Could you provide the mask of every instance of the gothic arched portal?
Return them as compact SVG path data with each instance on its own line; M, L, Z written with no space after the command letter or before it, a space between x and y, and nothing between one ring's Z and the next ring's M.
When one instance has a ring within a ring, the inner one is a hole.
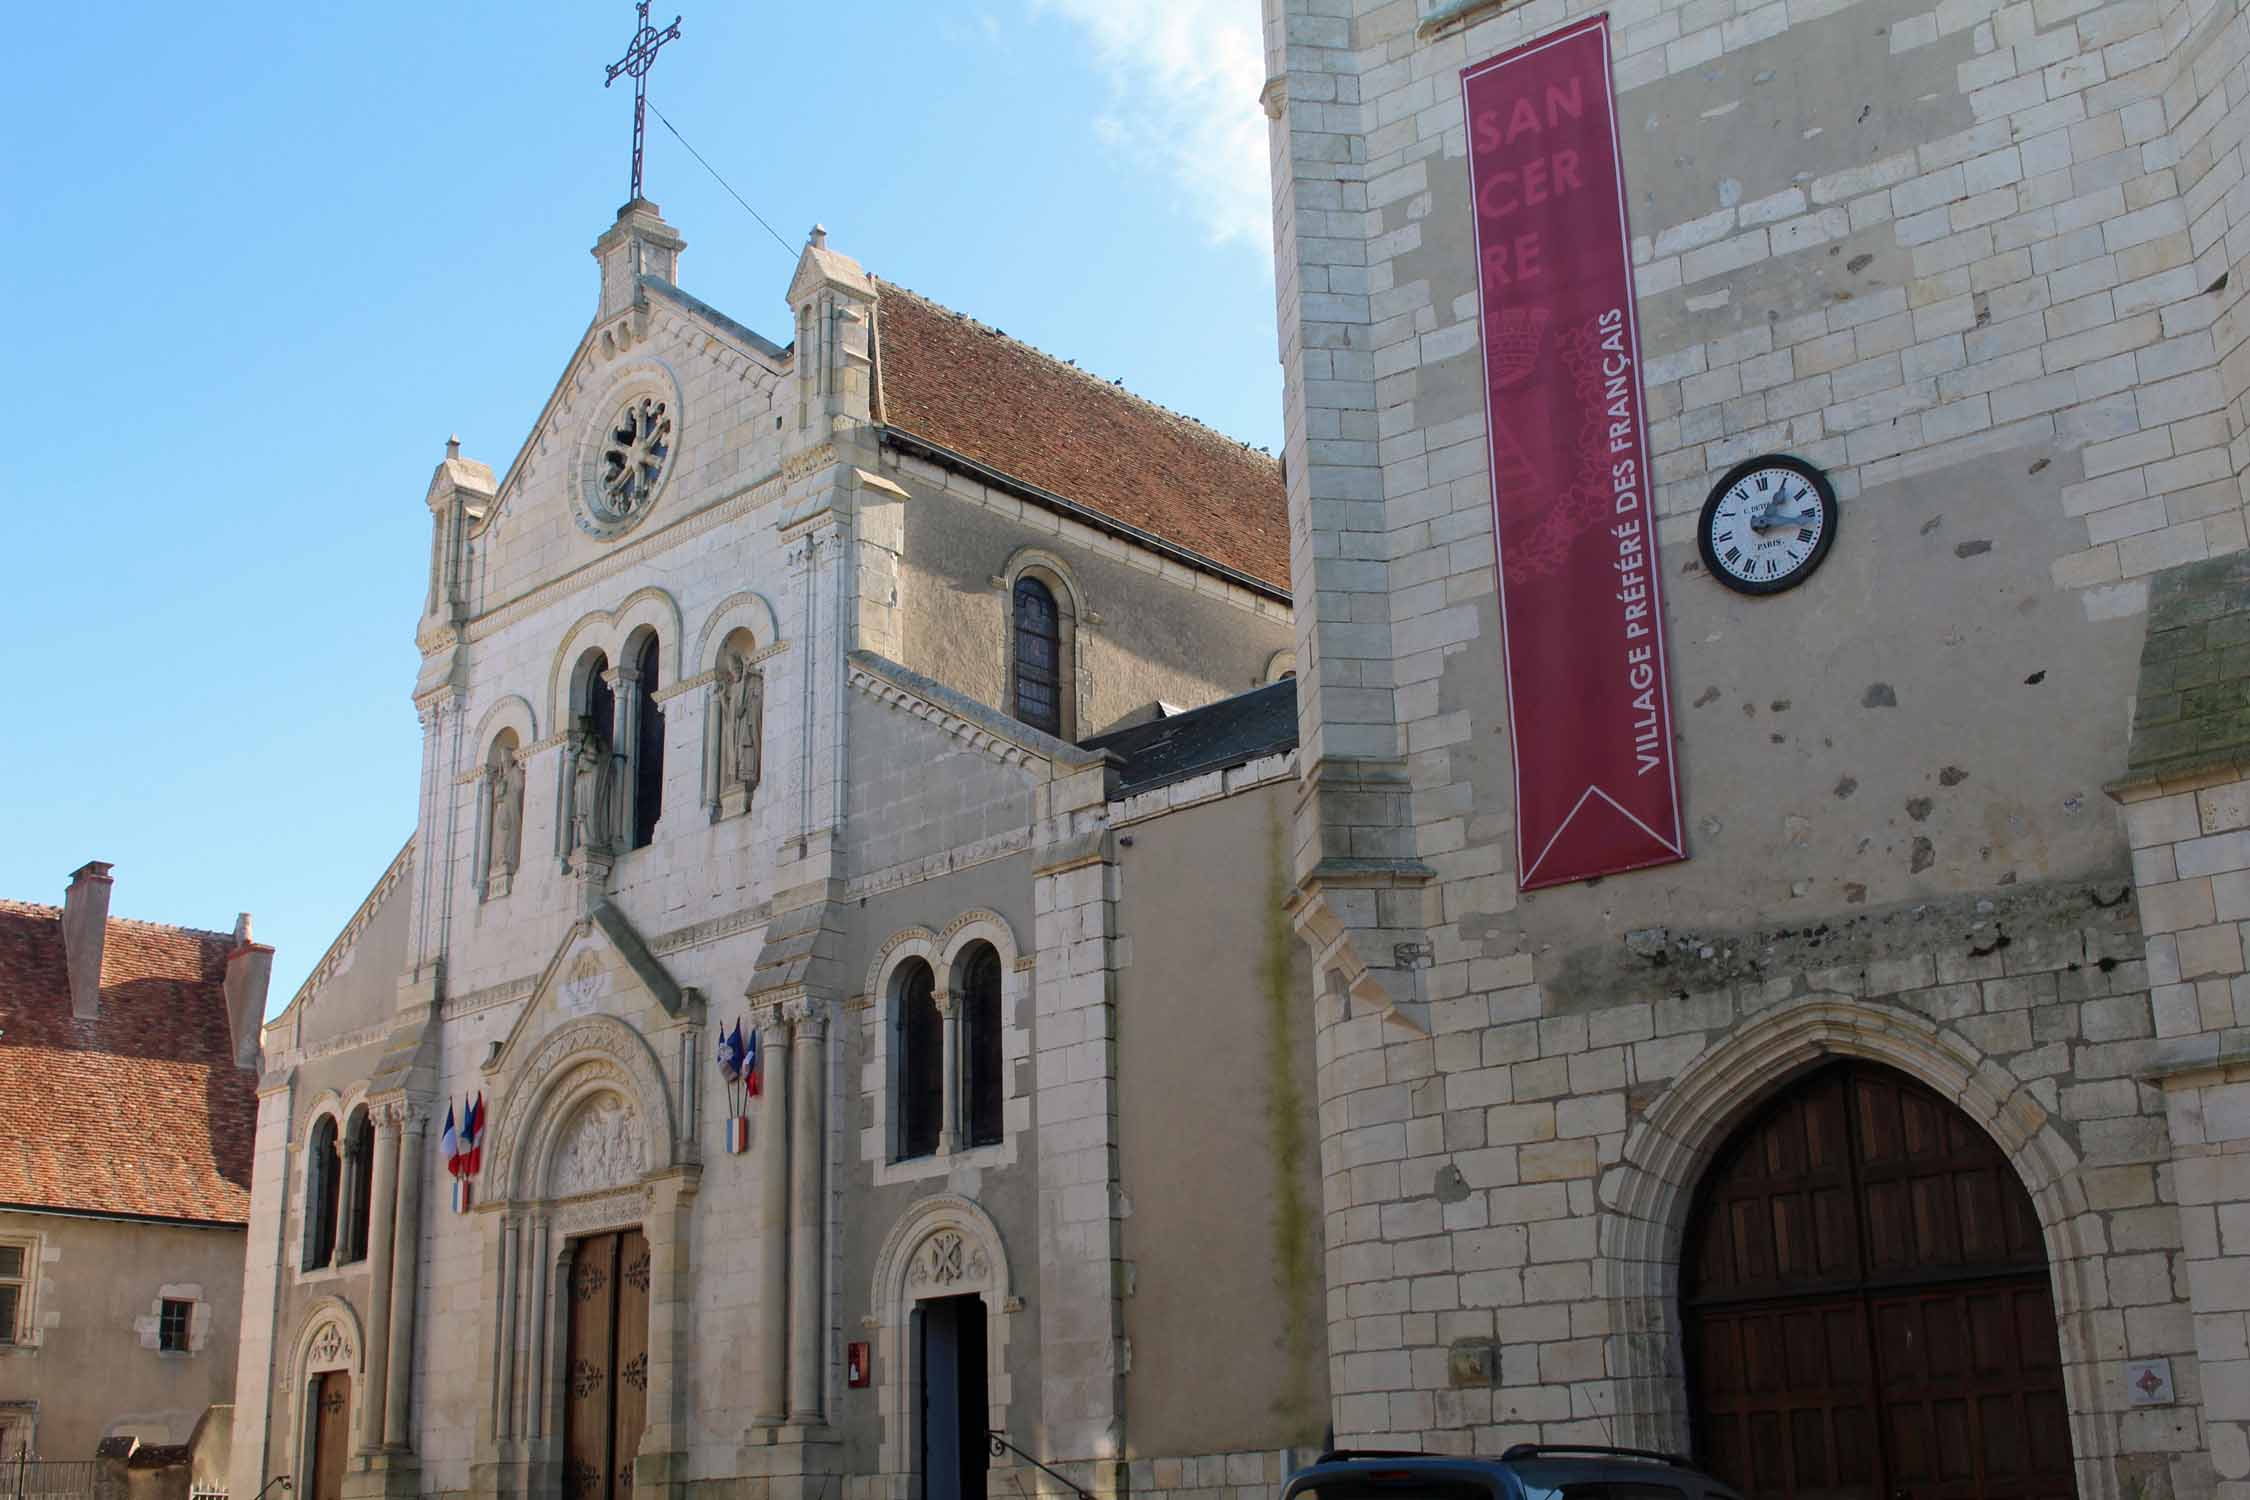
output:
M1712 1472L1760 1500L1884 1500L1903 1494L1946 1500L2065 1500L2075 1494L2057 1323L2041 1229L2029 1195L1995 1142L1957 1107L1898 1071L1850 1060L1810 1071L1756 1110L1714 1155L1698 1188L1681 1257L1681 1295L1695 1443Z

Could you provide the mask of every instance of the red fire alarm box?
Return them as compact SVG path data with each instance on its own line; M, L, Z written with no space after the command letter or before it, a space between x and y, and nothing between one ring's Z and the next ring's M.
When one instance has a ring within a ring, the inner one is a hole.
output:
M850 1342L847 1349L847 1383L850 1388L866 1388L870 1383L870 1345L865 1342Z

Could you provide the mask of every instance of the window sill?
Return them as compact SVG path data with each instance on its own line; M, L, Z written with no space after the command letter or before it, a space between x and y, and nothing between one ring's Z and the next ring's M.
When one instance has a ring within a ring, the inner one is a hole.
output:
M1017 1158L1012 1141L1004 1138L1001 1142L974 1147L963 1147L946 1154L932 1153L922 1156L895 1158L878 1163L875 1174L875 1186L940 1178L960 1169L980 1169L1012 1165Z
M295 1280L300 1283L310 1283L340 1280L348 1276L364 1273L369 1265L368 1259L363 1258L352 1262L336 1263L311 1269L299 1269L294 1272Z

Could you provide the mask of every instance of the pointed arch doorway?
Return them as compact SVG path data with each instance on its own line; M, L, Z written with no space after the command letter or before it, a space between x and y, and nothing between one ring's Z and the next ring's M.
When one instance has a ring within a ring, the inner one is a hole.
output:
M1808 1073L1756 1110L1712 1157L1689 1219L1680 1270L1685 1349L1697 1449L1712 1472L1759 1500L2072 1500L2075 1494L2058 1334L2043 1241L2028 1193L1991 1137L1956 1106L1895 1070L1852 1060Z

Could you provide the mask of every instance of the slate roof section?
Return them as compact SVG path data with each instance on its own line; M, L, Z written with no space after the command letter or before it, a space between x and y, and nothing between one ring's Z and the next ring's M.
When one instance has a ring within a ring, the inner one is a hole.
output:
M230 935L114 918L106 923L99 1018L82 1022L73 1017L64 953L62 911L56 907L0 900L0 1204L232 1224L247 1224L256 1108L256 1072L235 1068L223 984L226 958L235 945Z
M1084 748L1112 751L1124 760L1118 795L1129 796L1215 770L1225 769L1294 749L1298 742L1295 681L1286 679L1203 707L1089 739Z
M1275 459L901 287L877 279L876 354L882 422L899 433L944 449L1286 593L1289 582L1289 525L1281 468Z

